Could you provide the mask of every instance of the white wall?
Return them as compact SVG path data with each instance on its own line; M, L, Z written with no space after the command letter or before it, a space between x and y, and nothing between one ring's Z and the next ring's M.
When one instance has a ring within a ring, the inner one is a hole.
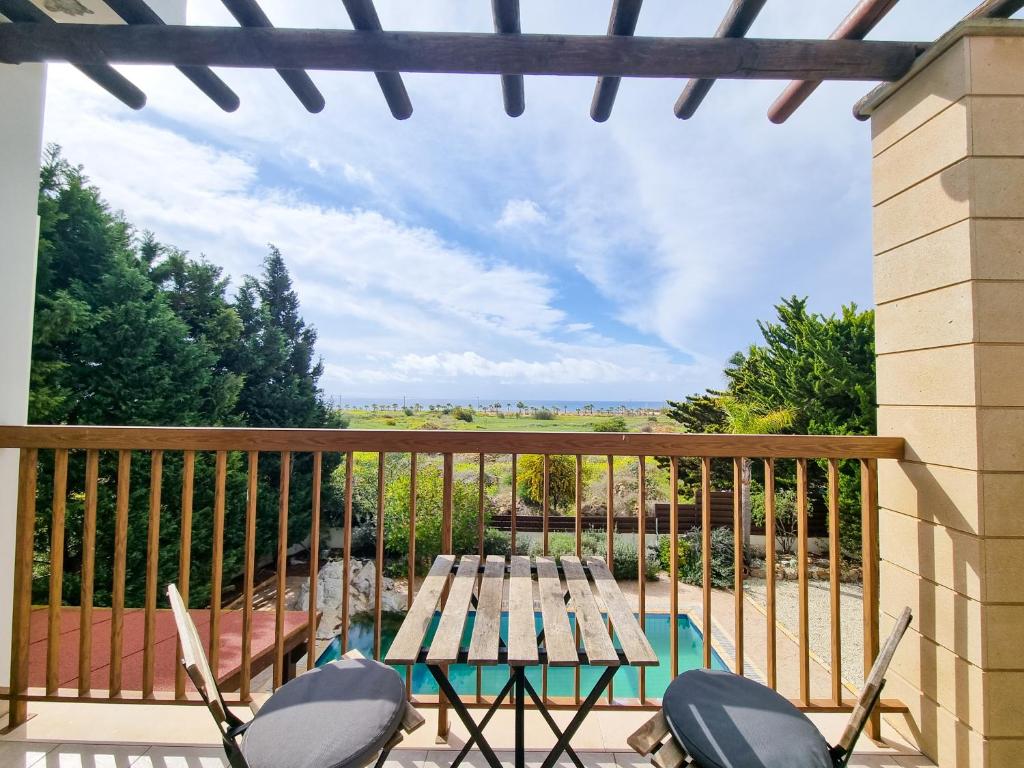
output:
M45 65L0 66L0 100L5 106L0 111L0 329L0 424L25 424L27 417L28 393L38 234L37 203L46 74ZM0 686L9 685L14 546L18 465L18 451L0 449Z

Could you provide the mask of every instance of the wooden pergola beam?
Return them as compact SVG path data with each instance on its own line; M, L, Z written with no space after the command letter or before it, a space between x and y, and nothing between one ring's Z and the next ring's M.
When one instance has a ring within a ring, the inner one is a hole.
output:
M831 39L862 40L900 0L861 0L829 37ZM821 83L821 80L808 79L791 82L769 108L768 117L773 123L780 124L786 121L809 97Z
M240 100L236 93L219 77L207 67L199 66L179 66L179 71L219 107L226 112L232 112L238 109ZM144 0L104 0L109 7L129 25L155 24L160 25L166 24L162 18L151 9Z
M520 9L519 0L492 0L492 12L495 32L503 34L521 34ZM523 75L502 75L501 79L504 107L507 115L514 118L519 116L525 111L525 89Z
M91 80L127 106L136 110L142 109L146 103L145 93L106 63L83 63L66 59ZM27 0L0 0L0 13L9 19L12 24L0 24L0 26L11 26L22 24L41 26L57 26L57 22Z
M733 0L716 32L717 38L741 38L745 36L768 0ZM688 119L693 116L714 84L715 79L703 78L689 81L675 104L674 113L681 119Z
M863 81L895 81L905 74L929 43L832 40L737 39L416 32L364 32L347 30L168 26L134 27L101 25L0 23L0 60L11 63L61 61L89 64L148 64L353 71L639 77L651 78L792 79Z
M614 0L610 16L607 35L633 36L635 31L643 0ZM598 122L605 122L610 116L616 97L621 78L616 76L601 76L596 84L590 112L592 119Z
M290 69L278 69L278 74L304 107L311 113L318 113L325 108L325 100L322 94L305 71ZM272 28L273 24L255 0L222 0L223 4L241 26L245 27Z
M373 71L391 112L396 119L403 120L411 116L413 108L398 69L391 67L376 67ZM382 32L382 27L372 0L342 0L355 29L364 32ZM306 67L313 70L319 67Z

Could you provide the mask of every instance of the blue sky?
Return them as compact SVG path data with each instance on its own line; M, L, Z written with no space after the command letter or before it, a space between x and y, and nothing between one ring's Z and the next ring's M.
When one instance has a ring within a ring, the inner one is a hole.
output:
M870 127L851 118L850 107L872 84L828 83L783 127L770 124L764 115L782 82L719 82L692 121L678 121L670 111L682 82L625 80L609 123L595 124L588 118L593 79L526 78L527 113L515 120L503 115L498 77L406 75L415 113L407 122L392 119L371 74L311 73L328 100L324 113L308 115L273 72L221 71L243 102L235 114L223 114L173 69L123 68L150 96L146 110L132 113L67 66L50 70L45 136L85 169L113 206L164 241L209 258L234 278L256 271L270 241L282 250L293 274L305 317L318 328L326 370L322 384L331 397L659 400L720 385L723 361L757 339L756 319L768 317L781 295L808 295L814 309L831 313L848 301L871 307ZM490 31L490 2L377 0L381 22L389 29ZM750 35L766 37L825 37L845 14L854 0L790 0L768 3ZM903 0L871 37L878 39L932 40L976 5L975 0ZM521 0L524 32L604 33L610 0ZM637 34L702 36L712 34L729 0L647 0ZM264 0L262 5L277 26L351 27L340 2ZM189 23L233 24L220 2L192 0Z

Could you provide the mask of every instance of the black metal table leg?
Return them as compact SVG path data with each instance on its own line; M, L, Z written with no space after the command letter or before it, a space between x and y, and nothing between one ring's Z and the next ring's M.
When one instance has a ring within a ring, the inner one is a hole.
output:
M534 702L539 712L545 720L551 730L558 739L563 738L563 733L555 721L539 695L527 678L525 681L527 691ZM564 749L577 768L584 768L582 762L571 746L566 742Z
M473 720L467 708L441 668L436 665L428 665L428 669L437 682L448 701L456 712L469 732L470 737L474 739L484 757L492 768L503 768L494 751L484 737L480 729Z
M591 692L581 704L579 709L554 747L542 764L541 768L552 768L592 708L607 686L611 679L618 670L619 666L611 666L606 668Z
M524 666L513 667L515 680L515 768L525 768L525 709L524 692L526 679Z
M510 677L480 722L478 727L481 732L485 729L487 725L493 716L498 710L512 688L514 682L514 678ZM462 761L476 742L476 737L471 735L467 740L465 744L451 764L448 768L456 768Z

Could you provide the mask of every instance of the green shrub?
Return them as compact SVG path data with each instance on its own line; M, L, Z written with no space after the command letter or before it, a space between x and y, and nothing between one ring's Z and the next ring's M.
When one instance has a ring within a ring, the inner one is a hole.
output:
M408 417L413 416L415 412L414 411L411 407L404 407L403 410L404 415Z
M775 530L777 542L782 552L788 554L793 554L798 531L797 501L795 489L776 490L775 499ZM751 519L759 525L764 525L766 520L765 501L765 495L763 489L756 489L751 495ZM812 511L808 509L808 517Z
M611 433L627 431L627 425L625 419L617 416L598 423L592 428L594 432Z
M473 422L474 414L473 410L469 408L461 406L457 406L451 410L451 416L456 419L466 422Z
M351 533L351 543L350 554L354 557L374 557L376 550L376 527L369 525L359 525L353 527Z
M733 586L735 573L734 564L733 535L730 528L713 528L711 538L711 582L714 587L727 588ZM703 553L702 532L700 528L694 528L677 538L678 568L679 579L683 582L699 586L703 585ZM670 569L670 556L671 536L659 536L657 561L660 568L666 571Z
M550 410L544 408L540 408L533 411L532 416L534 419L541 420L555 420L555 414Z
M513 554L529 554L530 550L529 541L520 536L517 540L516 545L517 552L513 553L511 550L511 533L493 528L489 527L484 530L484 547L485 555L493 555L509 556Z
M638 566L636 545L630 540L617 539L614 544L613 554L612 573L617 580L631 580L637 578ZM645 575L648 580L656 580L658 569L657 556L648 550L645 560Z
M635 580L638 572L637 554L635 542L625 539L617 539L614 544L611 570L617 580ZM560 532L551 532L549 536L548 552L558 563L563 555L576 555L575 534ZM584 558L588 556L597 556L605 559L607 555L606 535L592 531L586 531L581 538L581 551ZM658 570L657 556L648 551L645 572L647 580L655 580ZM543 554L543 542L538 538L530 545L529 554L538 557Z
M574 499L575 489L575 457L566 455L551 455L550 459L549 480L549 498L551 506L555 509L562 508ZM540 504L543 498L544 480L544 456L529 454L520 457L517 468L520 498L532 503Z

